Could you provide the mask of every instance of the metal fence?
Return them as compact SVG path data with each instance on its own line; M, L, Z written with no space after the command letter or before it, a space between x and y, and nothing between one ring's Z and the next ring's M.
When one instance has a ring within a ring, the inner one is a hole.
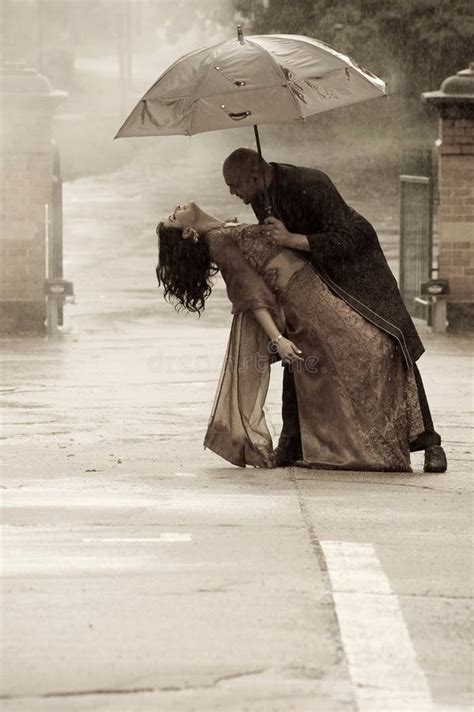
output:
M63 277L63 211L62 180L59 150L55 142L52 142L53 160L53 175L52 198L51 229L51 244L49 254L49 276L54 278L59 277ZM59 325L63 325L63 303L58 305L58 321Z
M432 253L433 200L432 195L432 182L430 177L415 175L401 175L400 253L400 267L399 282L400 290L408 311L412 316L429 320L428 307L414 300L419 297L421 284L431 277Z

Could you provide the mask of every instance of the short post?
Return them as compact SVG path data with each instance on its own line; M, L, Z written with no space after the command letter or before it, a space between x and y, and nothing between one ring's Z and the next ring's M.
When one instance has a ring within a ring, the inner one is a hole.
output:
M447 296L432 297L432 329L433 333L445 333L447 329Z
M64 305L65 301L70 301L74 302L74 292L73 283L60 277L52 277L44 281L43 292L46 299L47 311L47 335L53 337L57 336L62 333L58 328L58 321L59 307Z
M447 305L450 292L449 280L440 278L432 278L421 284L421 298L417 298L417 302L431 306L431 328L433 333L446 333L448 324L447 321Z
M67 300L74 302L74 290L72 282L66 280L61 277L50 276L54 271L54 246L51 238L49 208L49 204L45 204L44 209L45 243L45 278L43 286L43 293L46 303L46 330L47 336L53 338L58 336L62 333L58 327L60 310Z
M58 302L54 297L50 296L47 299L47 331L48 337L53 337L58 336L59 332L58 325Z

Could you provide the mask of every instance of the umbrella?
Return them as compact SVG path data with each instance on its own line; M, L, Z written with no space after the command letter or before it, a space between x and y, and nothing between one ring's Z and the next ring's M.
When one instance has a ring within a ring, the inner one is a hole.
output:
M167 69L145 94L126 119L115 138L182 134L190 136L198 133L250 125L254 127L258 153L262 155L257 125L305 118L323 112L385 95L385 82L360 66L354 60L330 46L315 39L294 35L265 35L243 36L242 27L237 27L237 38L186 54Z

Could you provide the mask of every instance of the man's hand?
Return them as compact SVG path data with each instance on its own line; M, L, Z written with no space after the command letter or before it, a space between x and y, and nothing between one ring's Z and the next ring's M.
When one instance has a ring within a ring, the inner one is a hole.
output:
M272 216L270 216L265 219L264 223L267 229L268 236L274 238L277 244L292 249L309 251L310 249L308 240L306 236L289 232L283 223L283 222Z
M267 232L268 236L274 238L276 242L280 245L290 247L291 238L292 234L287 230L283 222L274 217L270 216L264 220L264 223L267 227Z

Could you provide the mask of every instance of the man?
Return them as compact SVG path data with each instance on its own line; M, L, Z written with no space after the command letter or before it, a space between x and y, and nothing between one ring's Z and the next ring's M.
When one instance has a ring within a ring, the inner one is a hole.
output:
M408 366L413 366L418 390L418 394L425 430L410 446L411 451L425 450L424 472L446 472L447 463L440 436L435 431L421 377L415 362L424 353L424 347L403 302L395 279L389 267L374 229L366 219L347 205L328 176L319 170L262 161L256 152L245 148L239 148L228 156L223 165L224 179L232 195L236 195L246 204L251 204L259 223L267 223L269 232L279 244L309 254L312 265L331 290L363 316L397 340ZM285 366L283 382L283 428L275 454L278 466L292 465L302 456L296 394L291 367Z

